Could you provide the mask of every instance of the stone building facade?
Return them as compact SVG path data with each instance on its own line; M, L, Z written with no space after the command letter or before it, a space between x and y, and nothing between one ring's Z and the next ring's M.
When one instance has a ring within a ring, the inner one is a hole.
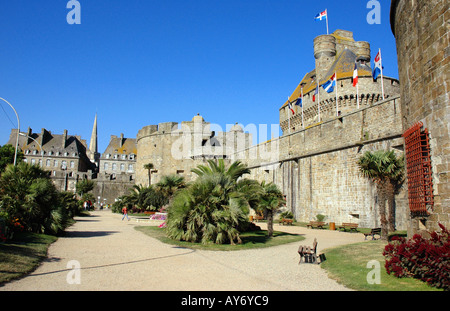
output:
M136 138L125 138L123 134L119 134L121 136L111 135L110 141L107 147L99 158L99 172L95 181L97 183L93 193L98 203L109 204L113 204L117 198L128 193L130 189L135 183L135 176L137 153Z
M86 141L79 136L75 135L69 135L67 130L64 130L63 134L54 134L43 127L40 133L33 133L32 129L28 128L27 132L19 134L19 147L24 154L24 161L28 163L38 165L49 172L51 178L59 191L75 191L76 184L79 180L95 178L95 166L89 159ZM17 129L12 129L8 143L14 146L16 145Z
M433 204L427 207L426 215L422 214L418 217L413 217L410 228L412 233L417 232L419 228L430 230L439 230L438 222L450 227L450 129L450 109L449 105L450 91L450 18L449 1L433 0L392 0L391 5L391 27L396 40L398 58L399 76L401 84L402 120L403 129L404 133L420 121L422 125L422 131L427 130L429 134L429 139L432 173Z

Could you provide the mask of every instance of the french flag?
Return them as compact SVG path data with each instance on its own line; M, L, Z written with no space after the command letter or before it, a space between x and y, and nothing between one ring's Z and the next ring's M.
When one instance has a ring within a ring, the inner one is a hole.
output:
M317 101L316 100L316 95L319 94L319 85L318 83L314 94L313 95L313 102Z
M322 21L325 17L326 20L327 16L327 12L326 10L316 15L315 18L316 22L318 20Z
M374 60L375 65L374 67L373 74L373 78L375 81L382 72L382 66L381 49L377 54Z
M355 65L353 75L353 87L356 87L358 83L358 75L357 64L355 61Z
M288 99L288 106L292 113L293 114L295 114L295 112L292 106L290 101Z
M328 92L329 93L333 92L336 85L336 74L337 73L333 74L331 78L325 83L323 85L324 90Z

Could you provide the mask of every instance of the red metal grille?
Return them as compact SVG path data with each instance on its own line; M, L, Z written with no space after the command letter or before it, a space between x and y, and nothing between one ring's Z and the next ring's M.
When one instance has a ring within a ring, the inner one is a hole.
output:
M408 195L410 211L413 216L425 216L430 215L428 211L432 209L433 205L433 198L432 175L430 155L429 136L427 128L422 131L420 130L423 126L422 122L418 122L404 133L403 136L405 138L406 154L406 163L408 183Z

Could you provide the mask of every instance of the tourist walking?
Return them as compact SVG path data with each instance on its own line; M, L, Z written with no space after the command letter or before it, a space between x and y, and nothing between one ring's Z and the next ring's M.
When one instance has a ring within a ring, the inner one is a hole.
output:
M125 217L125 215L128 221L129 221L127 210L127 208L125 205L122 209L123 216L122 219L122 221Z

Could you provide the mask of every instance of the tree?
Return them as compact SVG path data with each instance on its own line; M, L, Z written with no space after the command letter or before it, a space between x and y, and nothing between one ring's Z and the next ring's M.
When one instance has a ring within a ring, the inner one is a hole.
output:
M4 170L8 164L12 164L14 163L15 149L12 145L5 145L0 147L0 175ZM17 156L17 163L22 160L24 159L24 157L23 153L19 148Z
M76 193L80 195L81 197L94 189L95 185L95 182L91 180L85 179L76 183Z
M197 166L197 168L190 170L199 176L217 174L222 174L230 178L233 182L237 182L239 178L246 174L250 174L250 169L239 161L233 162L227 169L223 159L219 159L218 161L211 160L207 160L208 166L202 165Z
M148 170L148 181L149 179L148 185L151 186L151 170L154 169L154 164L152 163L148 163L144 165L144 169Z
M248 220L249 205L244 195L238 191L237 180L249 170L239 162L235 162L227 168L222 160L216 161L208 160L208 166L200 165L192 171L198 175L197 179L187 187L177 192L169 209L167 223L167 233L170 238L192 242L212 243L223 244L228 243L232 244L241 243L239 226Z
M381 233L382 239L387 240L389 231L395 231L395 194L404 179L404 157L397 157L393 151L376 151L372 153L368 151L359 159L357 163L363 176L370 179L376 184L378 196L378 201L380 216L380 220L382 232ZM389 222L386 216L386 201L388 201L389 209Z
M184 188L186 185L185 181L183 176L175 175L167 175L162 177L160 181L157 185L157 189L168 199L169 204L170 204L172 200L175 193L180 189Z
M59 193L48 175L48 173L36 165L30 165L22 161L15 166L11 164L7 166L4 172L0 178L0 208L2 215L6 216L9 220L18 219L23 226L25 230L38 233L57 234L61 233L66 227L70 218L62 197Z
M261 184L261 191L260 198L258 204L258 208L265 210L267 214L268 237L273 237L273 216L276 211L280 208L284 206L286 202L282 193L275 184L271 183L267 184L263 181Z

